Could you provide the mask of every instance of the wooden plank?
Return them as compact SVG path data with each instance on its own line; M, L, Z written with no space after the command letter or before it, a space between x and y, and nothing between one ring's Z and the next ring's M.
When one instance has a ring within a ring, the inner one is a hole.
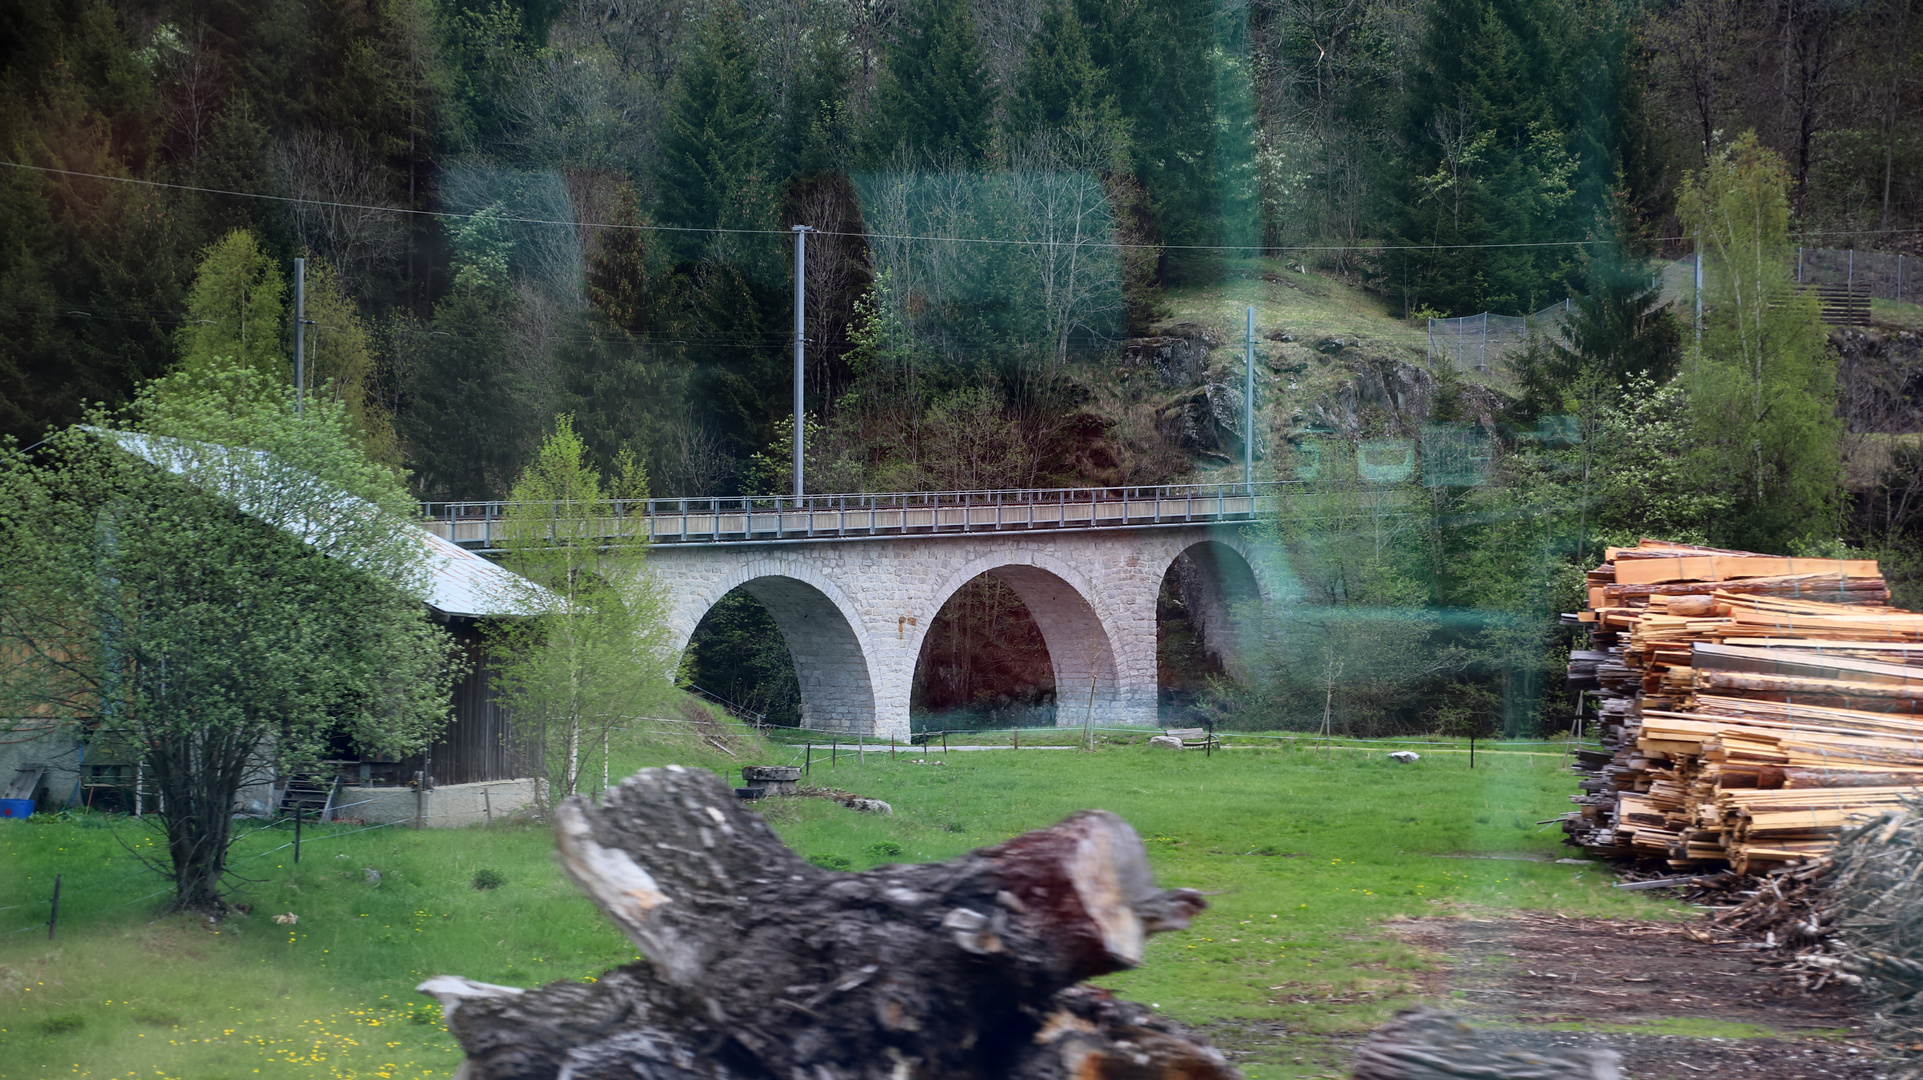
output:
M1667 581L1714 581L1732 578L1777 577L1804 574L1867 578L1880 577L1875 560L1837 560L1750 555L1692 555L1620 560L1616 568L1616 583L1625 585L1646 584Z

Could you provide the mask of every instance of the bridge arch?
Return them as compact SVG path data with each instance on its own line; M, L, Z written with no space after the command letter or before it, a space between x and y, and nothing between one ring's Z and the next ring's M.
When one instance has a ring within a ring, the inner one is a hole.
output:
M917 635L909 654L916 666L934 620L951 598L971 581L988 574L1003 582L1017 595L1040 630L1053 672L1060 723L1074 705L1086 705L1093 687L1093 706L1106 717L1123 695L1126 672L1110 632L1113 614L1097 606L1101 598L1087 577L1066 562L1036 549L1021 549L984 555L947 574L933 594L925 617L918 620Z
M741 588L760 602L778 627L793 660L799 685L802 727L817 730L872 734L876 729L876 683L873 658L859 628L863 625L857 608L838 586L804 565L774 565L757 559L715 580L695 602L682 605L681 617L675 620L672 654L678 658L686 649L695 629L710 610L731 592Z
M1182 602L1207 654L1232 678L1243 680L1247 675L1246 660L1255 645L1258 628L1253 619L1259 608L1279 599L1260 558L1255 544L1238 532L1222 531L1176 548L1161 569L1158 584L1161 589L1172 589Z

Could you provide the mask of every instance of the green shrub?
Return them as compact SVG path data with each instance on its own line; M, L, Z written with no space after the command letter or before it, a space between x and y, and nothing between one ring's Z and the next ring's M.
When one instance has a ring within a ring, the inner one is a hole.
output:
M75 1013L68 1013L48 1018L38 1025L42 1034L49 1036L68 1034L81 1030L85 1025L85 1016Z
M489 890L497 888L504 884L506 880L502 874L492 869L481 869L474 874L472 880L472 887L477 890Z
M848 857L839 855L814 854L807 857L809 862L821 868L832 870L852 870L853 863Z

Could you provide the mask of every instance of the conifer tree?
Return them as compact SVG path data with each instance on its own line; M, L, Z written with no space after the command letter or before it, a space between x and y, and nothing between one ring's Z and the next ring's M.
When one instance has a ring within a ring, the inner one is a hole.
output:
M848 102L853 74L839 41L824 42L817 41L799 71L796 84L789 94L782 139L783 171L789 176L812 176L848 168L858 136Z
M1008 107L1007 129L1014 138L1023 141L1044 133L1060 133L1083 139L1118 142L1126 130L1105 72L1094 64L1087 36L1075 11L1065 0L1057 0L1042 11L1040 30L1031 42L1028 57Z
M650 248L643 218L632 185L622 184L611 223L624 227L611 230L588 260L588 298L591 305L554 354L581 440L596 467L613 471L623 452L645 461L663 461L667 436L685 410L685 372L678 344L664 339L673 315L681 305L684 279L656 266L660 256Z
M691 54L678 77L660 141L659 187L662 193L661 216L665 224L700 229L773 227L775 205L772 149L766 128L773 110L755 67L741 12L733 3L718 3L699 27ZM688 256L699 240L681 245Z
M887 52L870 133L870 154L875 163L886 163L903 155L914 161L938 160L959 167L981 166L994 155L995 90L989 83L985 59L968 0L923 0L900 40Z
M522 362L512 333L521 305L506 276L512 245L497 227L496 215L483 211L470 216L453 237L457 255L453 288L434 309L432 321L423 329L401 332L408 353L403 364L407 405L401 428L413 452L413 464L424 495L438 498L475 499L501 497L524 461L534 434L529 374Z

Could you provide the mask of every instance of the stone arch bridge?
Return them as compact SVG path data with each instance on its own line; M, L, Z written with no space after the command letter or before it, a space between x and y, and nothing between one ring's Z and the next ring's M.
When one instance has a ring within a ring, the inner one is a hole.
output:
M910 693L925 638L942 606L963 586L985 574L999 579L1017 594L1040 629L1054 672L1060 723L1079 725L1087 712L1101 725L1154 725L1158 714L1157 603L1165 581L1172 573L1208 650L1234 671L1246 602L1277 600L1285 588L1279 568L1261 553L1248 528L1287 495L1286 484L1259 484L779 498L650 500L620 507L608 530L646 529L652 539L649 560L670 598L671 647L678 657L706 613L727 594L741 588L761 602L779 627L795 660L804 727L893 738L908 737ZM502 515L502 503L430 505L429 529L468 548L492 551Z

